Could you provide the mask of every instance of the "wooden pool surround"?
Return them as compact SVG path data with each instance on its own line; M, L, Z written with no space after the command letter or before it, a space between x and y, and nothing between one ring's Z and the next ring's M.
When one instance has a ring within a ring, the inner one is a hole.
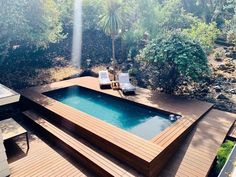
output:
M98 79L91 77L83 77L79 78L62 81L42 86L29 88L21 91L22 96L21 100L24 105L34 107L50 116L50 118L57 122L61 122L63 126L72 132L85 139L97 147L110 154L121 161L123 163L127 164L146 176L153 176L157 175L166 163L183 139L197 121L201 119L211 108L213 104L192 100L178 99L164 95L158 95L145 89L138 88L136 96L124 96L120 91L108 90L102 90L99 88ZM107 94L139 104L160 110L164 113L173 113L181 115L183 117L174 123L159 134L149 141L141 138L117 127L102 121L92 116L64 104L46 96L42 93L72 86L79 86L83 87ZM158 96L159 100L154 98Z

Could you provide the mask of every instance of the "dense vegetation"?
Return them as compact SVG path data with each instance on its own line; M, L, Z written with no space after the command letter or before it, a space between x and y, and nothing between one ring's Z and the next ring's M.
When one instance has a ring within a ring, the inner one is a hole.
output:
M235 142L228 140L226 140L225 143L222 144L217 153L217 159L216 163L215 170L216 175L218 175L223 167L228 158L229 155L235 144Z
M191 79L195 81L199 80L203 77L209 73L208 64L206 55L200 45L192 40L189 39L184 36L176 35L170 35L170 37L164 37L151 41L143 50L138 59L141 64L141 69L143 76L145 73L148 77L149 84L155 88L157 87L162 88L165 92L169 93L173 93L176 88L184 81Z
M140 67L141 74L145 75L146 83L154 88L159 87L168 92L172 92L183 82L192 82L199 81L209 75L208 60L207 62L206 55L210 54L214 46L214 42L218 36L226 36L228 42L234 43L236 38L236 29L235 0L134 0L83 0L82 15L82 66L86 67L86 60L90 59L92 65L105 64L110 64L113 60L113 64L120 65L132 62L128 67L122 67L134 74L137 73L137 67ZM71 54L73 30L74 20L73 22L74 8L74 0L0 0L0 40L2 41L0 45L0 67L1 82L6 82L12 75L8 76L6 73L21 75L24 74L31 76L34 69L42 60L43 65L54 66L52 59L58 56L70 60ZM150 72L142 68L143 66L147 66ZM15 84L7 83L10 86Z

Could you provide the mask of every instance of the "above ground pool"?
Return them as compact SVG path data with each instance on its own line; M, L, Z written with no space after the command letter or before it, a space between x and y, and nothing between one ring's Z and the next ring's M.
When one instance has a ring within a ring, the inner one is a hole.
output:
M163 113L156 109L149 107L130 101L105 94L78 86L74 86L66 88L43 93L47 96L90 115L101 120L134 134L147 140L152 138L171 125L172 123L169 119L169 114Z

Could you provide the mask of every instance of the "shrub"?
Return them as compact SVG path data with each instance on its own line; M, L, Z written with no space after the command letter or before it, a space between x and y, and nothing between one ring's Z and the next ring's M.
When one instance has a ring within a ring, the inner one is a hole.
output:
M220 31L218 30L215 22L208 24L205 23L200 20L195 20L195 24L194 22L192 26L191 24L191 28L185 29L183 30L183 34L194 40L198 41L201 45L205 51L205 52L209 53L212 51L214 44L214 42L219 34L220 34Z
M217 153L217 160L215 170L217 174L219 174L224 165L227 160L230 153L235 144L235 142L227 140L226 142L222 144Z
M234 18L230 20L226 20L225 23L224 30L223 28L223 33L225 33L227 37L227 42L236 44L236 14Z
M143 50L137 59L141 66L142 74L146 75L145 79L149 81L148 84L155 88L159 87L163 89L166 93L173 93L177 86L183 82L183 80L190 79L196 81L200 80L204 75L209 73L208 63L206 55L203 50L199 44L189 39L185 36L177 34L172 34L172 35L151 41Z
M137 75L138 71L138 69L136 68L132 68L128 70L129 74L132 76L133 76Z

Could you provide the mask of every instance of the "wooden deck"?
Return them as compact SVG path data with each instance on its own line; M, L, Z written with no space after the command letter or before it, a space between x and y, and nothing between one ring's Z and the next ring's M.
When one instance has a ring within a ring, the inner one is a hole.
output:
M180 97L169 96L162 94L158 94L145 89L138 88L136 96L124 96L120 91L108 90L100 90L97 78L87 77L82 77L38 87L30 88L21 92L25 99L26 103L28 102L32 108L37 108L37 110L46 114L50 119L63 125L68 130L81 136L97 147L103 150L126 165L135 169L146 176L155 176L159 173L163 176L207 176L215 157L218 148L224 140L236 118L236 115L216 110L211 110L212 104L194 100L190 100ZM149 141L145 140L134 135L109 124L103 122L98 119L67 106L42 94L44 92L71 86L77 85L117 97L133 101L137 103L159 109L162 111L182 115L183 118L175 123L171 126ZM129 173L117 176L130 176ZM230 134L236 133L233 129ZM108 164L112 162L105 162Z
M189 134L182 145L178 149L175 154L167 164L159 176L167 177L166 176L170 177L174 176L187 177L192 176L190 177L196 176L198 177L207 176L210 169L213 163L218 149L221 145L226 137L230 129L233 125L236 119L236 115L229 113L213 109L205 116Z
M235 123L228 134L228 137L231 139L236 140L236 123Z
M100 176L124 176L126 175L131 177L138 176L142 176L134 171L129 167L119 162L114 158L103 152L98 149L90 144L86 140L77 137L66 131L58 124L54 125L47 121L43 116L38 114L35 112L30 110L23 113L29 120L31 125L39 130L45 135L50 142L57 145L57 147L65 151L68 155L72 155L75 160L82 165L86 166L86 169Z
M68 159L68 157L64 155L64 153L59 151L55 151L56 147L51 147L49 146L34 134L30 133L30 148L27 154L26 151L25 139L16 139L17 145L13 142L8 142L6 145L10 170L11 174L10 177L31 177L35 176L40 177L50 176L51 177L56 176L54 177L61 176L75 176L79 177L86 176L93 176L81 166L75 163Z
M200 118L212 107L212 104L191 100L187 100L183 98L163 95L158 95L145 89L138 89L136 96L123 96L120 91L108 90L102 90L99 88L98 79L91 77L83 77L55 83L44 86L27 89L21 92L23 96L38 106L54 114L53 119L56 115L59 121L65 122L68 124L68 128L73 127L80 135L84 135L83 138L88 139L94 144L105 151L110 148L108 152L123 162L129 164L138 171L148 176L152 176L160 171L164 164L165 155L168 148L175 149L175 144L180 142L182 137L186 134L195 123ZM182 115L182 119L178 121L158 135L150 141L147 141L132 134L102 121L80 111L72 108L48 97L42 94L44 92L75 85L82 86L97 91L117 97L133 101L137 103L159 109L166 112L175 113Z

